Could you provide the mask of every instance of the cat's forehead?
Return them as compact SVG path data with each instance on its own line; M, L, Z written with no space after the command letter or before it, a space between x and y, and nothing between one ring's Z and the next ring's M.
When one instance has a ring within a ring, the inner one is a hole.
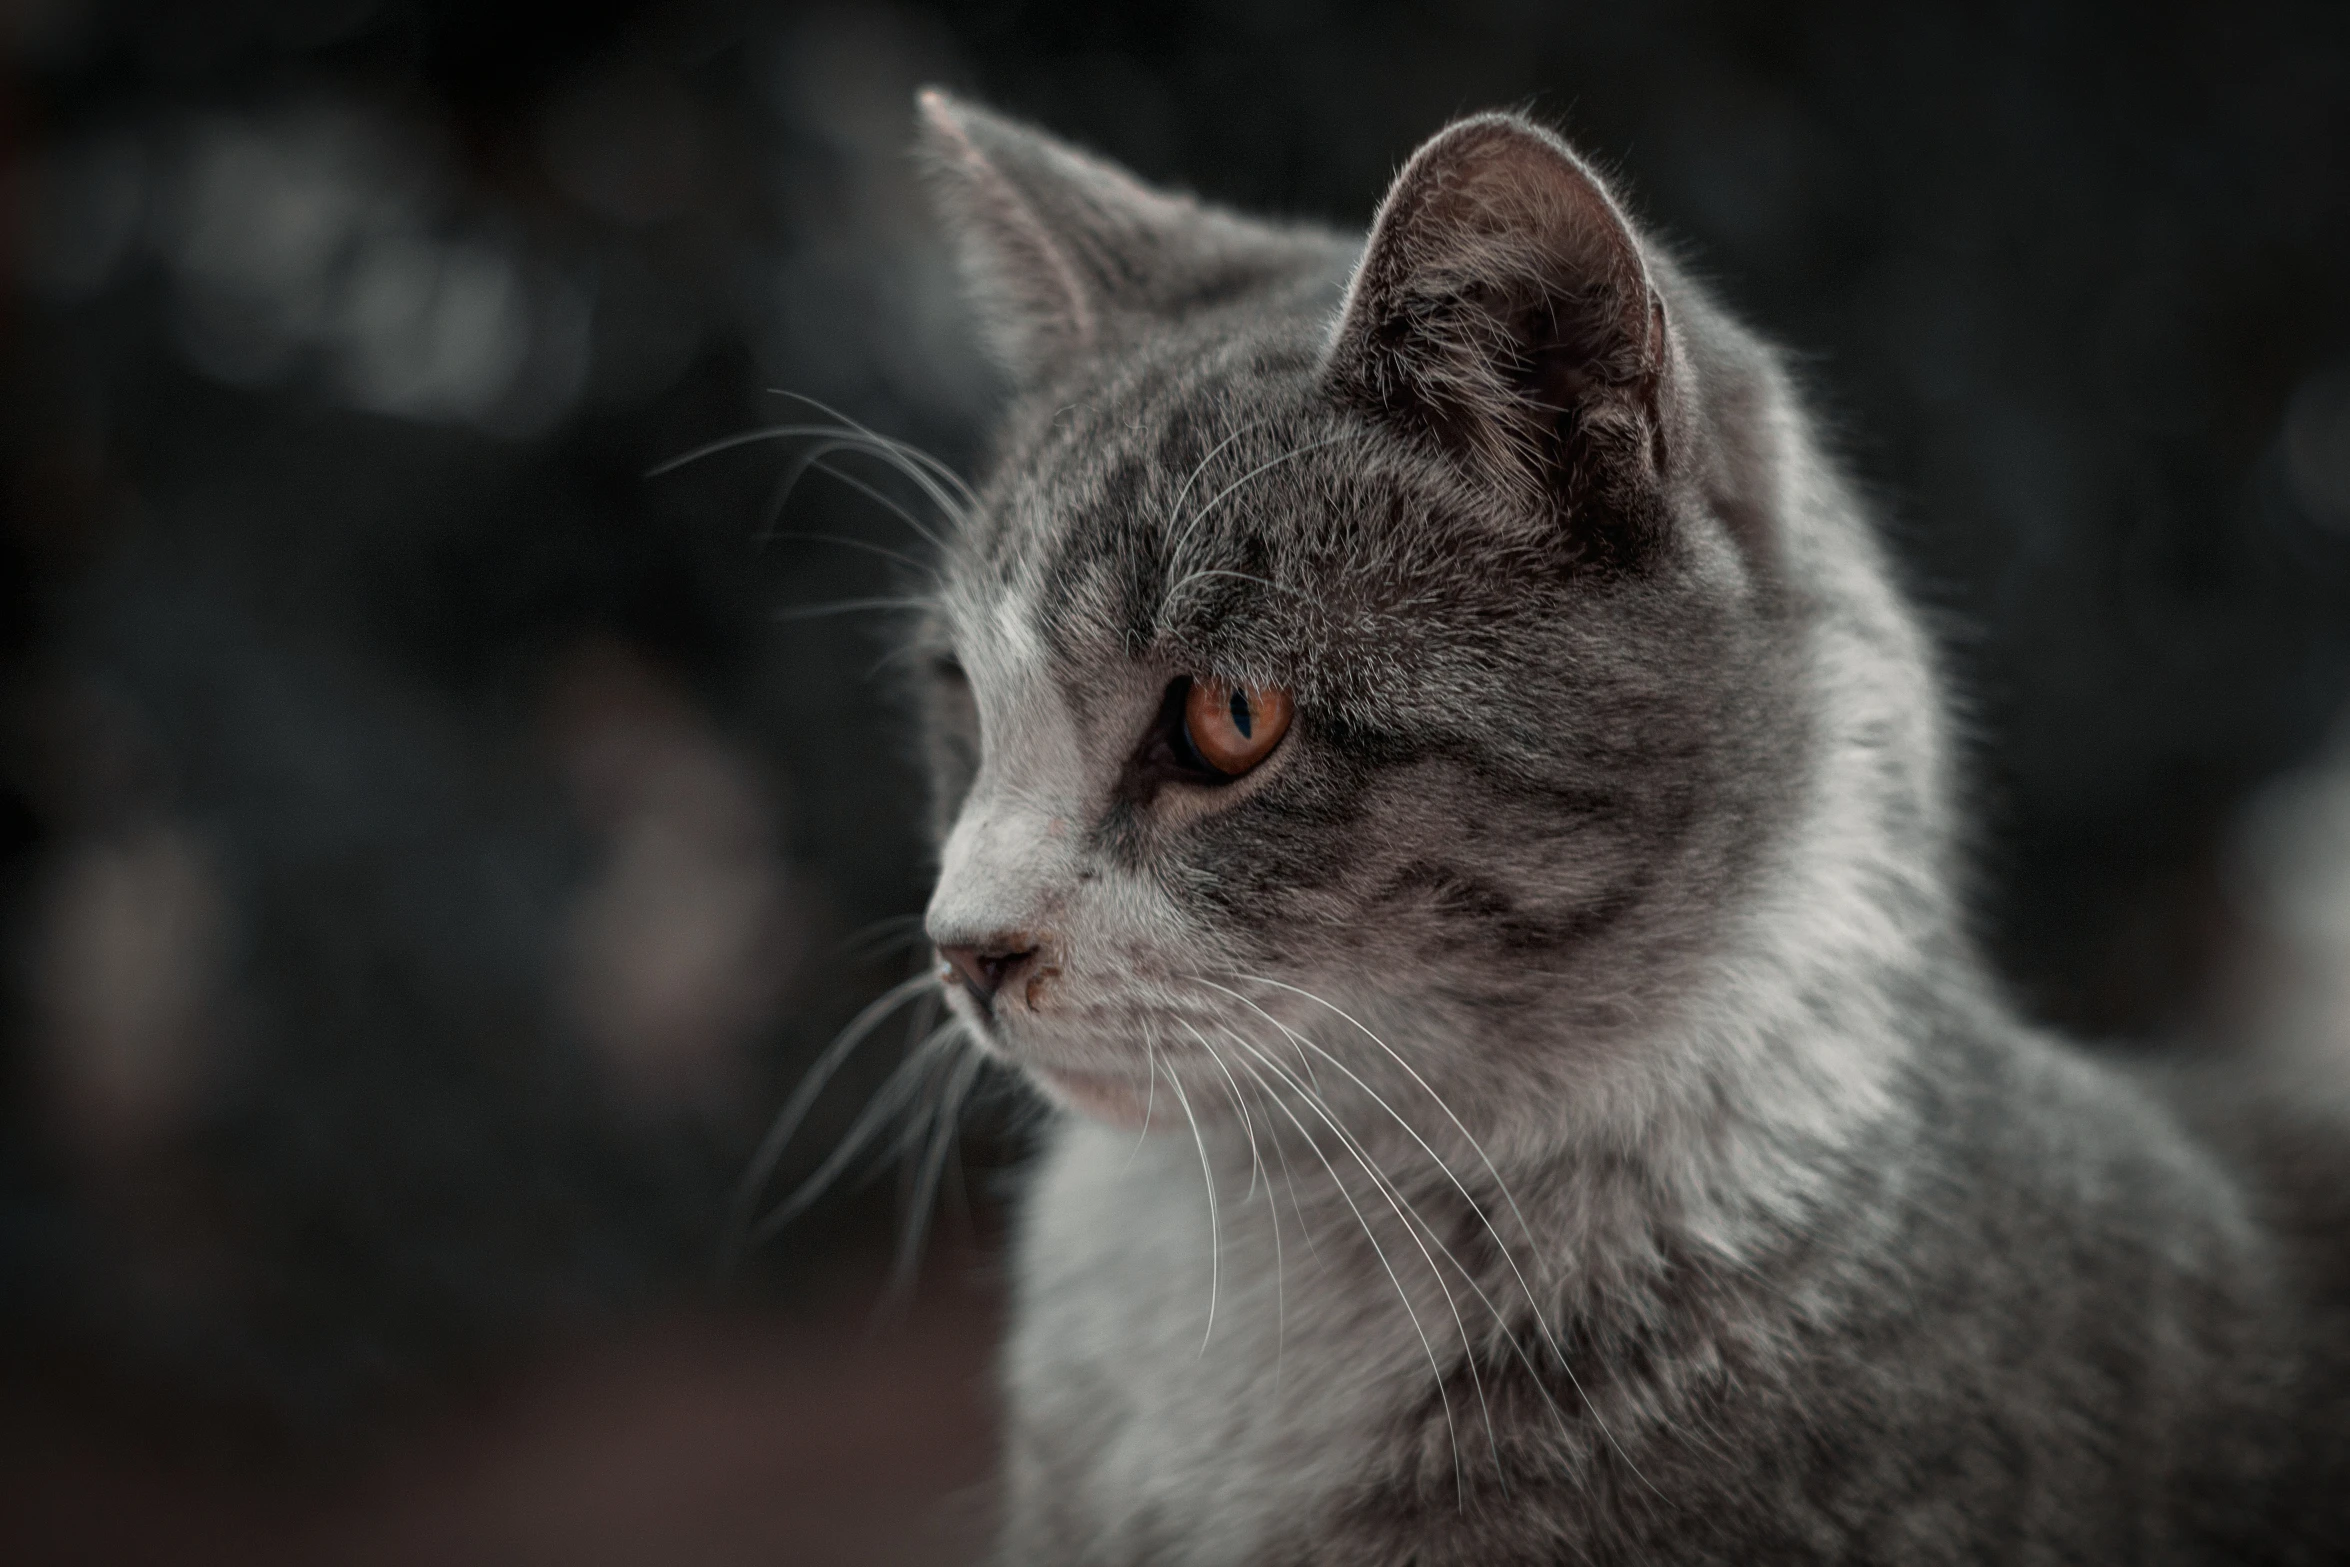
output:
M1004 642L1006 625L1016 622L1043 647L1114 644L1139 655L1171 631L1186 607L1171 598L1187 572L1230 570L1229 557L1264 552L1274 537L1312 510L1311 498L1327 490L1312 461L1330 445L1339 414L1314 388L1304 356L1258 353L1229 362L1142 364L1033 413L1009 450L949 561L949 615L958 639Z
M1235 489L1235 480L1282 452L1301 457L1329 430L1338 412L1314 381L1310 356L1299 345L1227 344L1119 368L1050 408L1031 428L1006 467L1008 508L1000 519L1030 548L1095 557L1165 555L1181 537L1193 545L1229 532L1257 509Z

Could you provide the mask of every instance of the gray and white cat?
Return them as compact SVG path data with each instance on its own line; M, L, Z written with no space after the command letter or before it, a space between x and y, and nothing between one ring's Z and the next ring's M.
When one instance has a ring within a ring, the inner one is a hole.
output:
M1544 129L1505 114L1463 120L1414 154L1362 239L1203 206L969 104L926 93L922 144L990 338L1018 382L991 475L950 540L924 633L944 849L927 925L971 1047L1012 1065L1057 1105L1019 1222L999 1558L1006 1565L2350 1561L2350 1162L2329 1106L2259 1120L2251 1093L2179 1092L2039 1034L2008 1011L1962 928L1946 715L1926 638L1774 355L1644 238L1594 171Z

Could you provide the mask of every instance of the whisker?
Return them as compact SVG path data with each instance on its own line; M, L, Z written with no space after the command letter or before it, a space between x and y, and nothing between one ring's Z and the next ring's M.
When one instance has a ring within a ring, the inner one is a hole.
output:
M1237 1081L1233 1078L1229 1068L1213 1047L1197 1030L1186 1023L1186 1027L1201 1044L1226 1080L1228 1096L1233 1102L1249 1141L1252 1161L1249 1186L1242 1199L1244 1203L1254 1197L1262 1171L1253 1125L1247 1108L1240 1098Z
M811 439L821 443L811 458L803 458L793 471L794 480L812 459L837 451L853 451L886 463L913 483L947 520L959 526L967 520L966 506L939 483L942 475L968 495L968 489L946 466L919 450L849 422L847 428L829 425L787 424L759 428L709 442L646 470L648 480L666 475L688 465L735 448L766 441ZM917 523L915 527L935 544L939 538Z
M942 554L947 549L943 540L888 494L824 461L834 451L878 457L895 472L908 473L901 460L886 456L857 439L837 435L819 441L801 453L785 472L768 504L758 538L762 543L770 537L799 482L811 471L820 472L857 491L896 514ZM959 520L959 514L949 509L949 520ZM924 482L917 476L908 474L919 484ZM933 504L939 504L939 498L932 494Z
M926 939L923 933L923 915L916 913L886 916L871 922L841 938L832 950L835 957L844 958L873 956Z
M1241 974L1241 979L1282 989L1325 1007L1364 1035L1410 1076L1444 1114L1476 1154L1518 1222L1530 1245L1534 1242L1533 1230L1487 1152L1445 1100L1403 1056L1373 1031L1338 1006L1313 992L1269 977Z
M1193 486L1217 457L1243 435L1269 422L1264 419L1249 420L1237 427L1216 443L1187 475L1168 511L1168 521L1176 523L1182 522L1184 504Z
M1248 1003L1263 1016L1294 1038L1300 1048L1310 1050L1333 1066L1344 1075L1404 1130L1446 1177L1474 1212L1478 1213L1487 1231L1504 1257L1510 1264L1527 1296L1529 1305L1540 1311L1539 1301L1516 1261L1507 1243L1494 1228L1489 1219L1484 1216L1483 1207L1471 1193L1445 1160L1427 1141L1425 1137L1388 1100L1337 1057L1307 1036L1291 1030L1252 1003ZM1506 1201L1508 1192L1481 1146L1432 1088L1389 1047L1372 1036L1375 1040L1427 1090L1440 1108L1445 1110L1462 1136L1480 1156ZM1272 984L1315 1000L1322 1000L1294 987L1255 976L1242 975L1238 977L1255 982ZM1532 1240L1531 1230L1520 1212L1519 1221L1521 1228L1527 1231L1530 1245ZM1212 981L1201 980L1200 982L1213 985ZM1516 1205L1512 1202L1513 1212Z
M1161 599L1161 614L1166 613L1167 607L1175 602L1183 590L1204 579L1218 577L1228 577L1262 586L1271 592L1287 594L1302 599L1308 599L1307 595L1298 590L1249 573L1219 568L1201 568L1190 572L1167 590Z
M1307 1042L1302 1035L1291 1029L1251 999L1200 975L1189 975L1191 981L1208 987L1239 1002L1262 1017L1291 1042L1309 1082L1317 1093L1321 1090L1306 1051Z
M1302 1237L1308 1246L1309 1254L1319 1266L1321 1260L1312 1230L1306 1219L1293 1172L1286 1157L1285 1148L1277 1133L1272 1139L1276 1157L1282 1168L1285 1184L1289 1187L1293 1210ZM1271 1108L1268 1098L1270 1091L1259 1077L1251 1073L1261 1100Z
M1287 450L1253 467L1225 487L1200 508L1183 524L1181 533L1168 550L1168 560L1174 561L1188 545L1203 520L1225 500L1261 475L1280 465L1346 438L1345 432L1341 432Z
M1255 1194L1262 1163L1255 1127L1231 1068L1209 1040L1186 1021L1185 1025L1223 1074L1249 1142L1252 1162L1251 1182L1243 1204ZM1277 1205L1268 1173L1264 1183L1276 1263L1277 1330L1276 1349L1276 1399L1280 1390L1285 1347L1285 1268ZM1278 1146L1278 1133L1269 1128L1269 1132Z
M1216 983L1196 976L1197 981L1241 1001L1293 1039L1301 1052L1308 1049L1333 1065L1387 1113L1414 1140L1480 1218L1493 1241L1518 1278L1531 1306L1540 1314L1540 1302L1517 1263L1508 1243L1498 1234L1481 1205L1447 1163L1408 1120L1345 1063L1309 1038L1291 1029L1256 1004ZM1362 1029L1430 1095L1482 1161L1501 1195L1510 1205L1531 1247L1534 1234L1483 1148L1447 1104L1414 1068L1374 1033ZM1244 974L1237 977L1250 982L1269 984L1319 1002L1359 1028L1363 1026L1319 996L1279 981Z
M1546 1313L1511 1249L1458 1176L1410 1122L1339 1059L1306 1037L1299 1035L1244 998L1236 997L1342 1072L1401 1126L1452 1183L1482 1224L1525 1293L1539 1333L1591 1416L1597 1429L1635 1477L1655 1492L1655 1488L1621 1445L1585 1389L1553 1332ZM1245 975L1241 978L1275 986L1320 1003L1372 1039L1427 1092L1477 1154L1533 1246L1533 1231L1485 1150L1450 1107L1409 1063L1364 1025L1324 998L1277 980Z
M1457 1428L1441 1364L1413 1303L1372 1227L1336 1169L1311 1132L1277 1095L1268 1092L1268 1099L1296 1128L1308 1147L1323 1162L1332 1184L1355 1217L1405 1310L1428 1361L1445 1418L1456 1472L1456 1491L1461 1507L1466 1508L1465 1472L1460 1453ZM1233 1034L1233 1039L1246 1051L1271 1068L1271 1061L1239 1035ZM1261 1077L1244 1063L1261 1088L1265 1087ZM1286 1074L1272 1068L1287 1081Z
M648 480L659 478L715 455L746 445L819 433L830 433L830 427L785 425L762 427L713 440L677 456L661 461L646 470L642 477Z
M932 1125L905 1217L894 1262L890 1294L899 1305L910 1295L944 1171L953 1154L963 1101L986 1064L986 1057L977 1050L965 1049L948 1071L945 1084L932 1109Z
M925 645L920 638L900 638L876 657L865 673L868 680L895 666L936 656L936 649Z
M869 451L885 451L899 456L896 442L860 428L805 423L761 426L710 441L649 467L642 476L648 480L661 477L724 452L759 443L806 438L836 439Z
M884 1082L837 1147L788 1199L771 1211L746 1236L746 1245L758 1245L779 1231L817 1200L888 1119L899 1112L920 1083L922 1074L934 1066L936 1049L961 1029L960 1020L952 1020L927 1036L911 1055Z
M1403 1193L1400 1184L1387 1177L1387 1183L1393 1190L1391 1206L1400 1199L1404 1212L1398 1212L1401 1218L1408 1212L1407 1229L1415 1220L1428 1239L1459 1274L1462 1280L1484 1307L1505 1341L1526 1369L1533 1384L1551 1410L1563 1436L1568 1433L1564 1414L1550 1394L1538 1368L1519 1341L1506 1316L1482 1287L1474 1272L1447 1245L1441 1234ZM1276 1067L1283 1079L1299 1092L1320 1117L1331 1124L1334 1131L1349 1144L1349 1150L1373 1177L1375 1182L1383 1175L1369 1160L1368 1151L1360 1141L1335 1121L1326 1101L1317 1093L1305 1088L1283 1070ZM1491 1235L1490 1221L1484 1221L1481 1209L1473 1197L1463 1191L1462 1196L1472 1211L1477 1213ZM1239 1040L1241 1036L1228 1024L1218 1023L1221 1029ZM1540 1307L1528 1290L1529 1303L1539 1317ZM1443 1170L1443 1162L1430 1150L1430 1158ZM1464 1348L1468 1348L1468 1337L1464 1322L1462 1326ZM1499 1476L1506 1493L1507 1489L1506 1473ZM1498 1248L1503 1245L1496 1234L1494 1239ZM1284 1027L1276 1019L1275 1027ZM1497 1472L1500 1460L1496 1452ZM1451 1172L1445 1169L1448 1179ZM1456 1305L1456 1322L1459 1321Z
M1341 1140L1397 1215L1444 1294L1462 1341L1463 1362L1478 1398L1498 1476L1503 1473L1498 1444L1473 1342L1459 1307L1458 1299L1419 1233L1423 1230L1482 1300L1483 1292L1465 1266L1457 1259L1393 1178L1385 1174L1363 1145L1337 1121L1333 1110L1318 1095L1306 1094L1308 1104ZM1489 1300L1484 1301L1497 1323L1507 1328ZM1234 1040L1254 1053L1243 1037L1227 1028ZM1292 1079L1287 1079L1293 1089L1301 1087ZM1271 1067L1271 1058L1260 1056Z
M732 1273L748 1240L749 1213L799 1127L828 1081L865 1038L898 1008L936 986L934 977L926 972L892 986L856 1015L824 1050L806 1072L754 1152L732 1201L720 1253L720 1277Z
M1220 1229L1216 1189L1206 1145L1179 1078L1172 1068L1167 1068L1167 1078L1190 1124L1200 1156L1206 1188L1211 1228L1211 1286L1206 1327L1200 1352L1203 1358L1212 1334L1220 1285Z
M934 608L932 600L922 597L872 597L835 601L819 605L790 607L773 612L770 618L776 622L792 622L840 614L876 611L915 612Z
M1130 1170L1146 1141L1151 1127L1155 1100L1156 1081L1160 1068L1158 1063L1154 1039L1146 1021L1145 1040L1146 1060L1150 1073L1146 1094L1146 1112L1143 1124L1138 1132L1136 1142L1121 1170L1122 1176Z
M762 535L762 542L808 542L855 550L885 559L928 575L936 575L932 567L900 551L869 541L843 536L795 530ZM820 470L835 478L848 478L831 469L825 468Z
M842 448L841 443L828 440L803 453L779 484L766 513L764 526L758 537L762 544L773 537L785 506L798 480L810 471L820 473L866 497L901 520L921 538L943 552L944 542L897 497L826 459L831 452ZM927 571L928 565L902 556L905 561Z
M1195 569L1177 583L1170 593L1178 590L1192 581L1209 577L1227 577L1261 586L1271 591L1296 593L1296 591L1263 576L1230 568L1201 567Z
M778 388L768 388L770 394L785 397L802 403L836 420L858 434L893 448L902 455L924 466L957 490L965 503L974 508L978 505L977 497L964 480L952 467L930 453L911 443L882 435L843 412L804 393Z
M909 444L880 435L853 421L847 421L853 436L834 431L829 438L842 449L857 449L883 462L912 482L950 523L959 527L967 524L970 509L976 509L976 498L958 475L934 457ZM950 495L940 482L941 478L958 493Z

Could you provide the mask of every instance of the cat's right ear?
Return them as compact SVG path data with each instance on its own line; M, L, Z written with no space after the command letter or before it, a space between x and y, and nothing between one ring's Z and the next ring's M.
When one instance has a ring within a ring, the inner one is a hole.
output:
M1649 276L1640 241L1598 176L1557 137L1516 115L1489 114L1458 122L1424 144L1399 173L1381 207L1328 349L1325 378L1336 396L1446 448L1474 475L1535 510L1580 512L1594 503L1621 518L1639 505L1666 460L1664 417L1673 350L1664 305Z

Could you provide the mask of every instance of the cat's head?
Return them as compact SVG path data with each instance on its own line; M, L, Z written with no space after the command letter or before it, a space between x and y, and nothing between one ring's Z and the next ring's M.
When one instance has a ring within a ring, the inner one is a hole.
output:
M1551 1093L1628 1063L1706 958L1782 821L1806 758L1795 602L1779 560L1778 393L1767 355L1720 319L1638 232L1604 182L1555 136L1519 117L1487 114L1447 128L1409 159L1380 207L1369 240L1249 220L1167 192L1027 128L932 92L922 99L924 151L987 334L1019 388L992 473L947 549L927 642L943 865L927 920L954 1003L983 1042L1079 1111L1131 1123L1151 1104L1227 1116L1244 1085L1442 1074L1457 1104Z

